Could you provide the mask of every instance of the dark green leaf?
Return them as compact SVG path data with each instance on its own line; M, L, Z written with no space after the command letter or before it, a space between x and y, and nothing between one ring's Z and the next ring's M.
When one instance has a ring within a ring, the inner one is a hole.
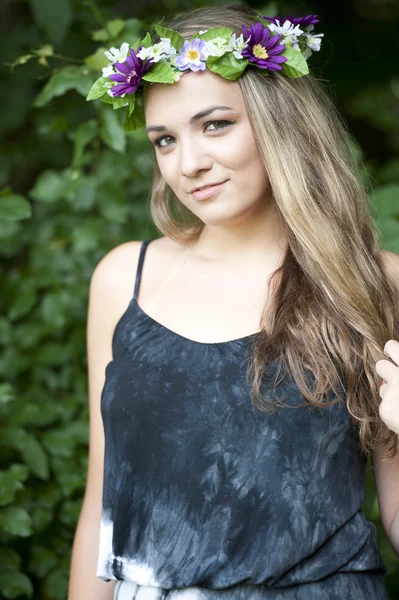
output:
M31 523L31 519L28 513L24 509L17 507L7 507L0 510L0 526L3 530L12 535L23 537L27 537L32 534Z
M28 471L25 465L13 465L6 471L0 471L0 506L4 506L13 502L15 498L15 494L24 487L22 481L25 481L28 475Z
M42 479L48 479L49 473L49 465L48 458L38 440L32 435L27 434L25 440L23 447L20 450L21 455L25 463L30 469L33 474Z
M15 400L15 395L12 386L8 383L1 383L0 386L0 404L6 404L14 400Z
M107 108L103 108L101 115L101 136L104 142L111 148L118 152L124 152L126 145L126 141L124 131L116 112L110 110Z
M17 194L10 194L9 196L0 196L0 220L5 221L17 221L29 218L32 216L31 206L27 200L21 195Z
M45 105L55 97L60 96L73 89L83 96L86 97L96 77L96 73L85 66L81 67L77 66L66 66L58 70L50 79L32 104L36 107L41 107Z
M57 0L55 3L54 0L29 0L30 4L36 23L41 27L52 42L58 44L63 41L72 20L72 9L70 0Z
M67 573L64 573L58 570L56 570L49 576L46 579L44 586L46 597L51 598L51 600L65 600L67 595L68 587L68 578Z
M77 181L71 178L71 173L67 171L65 172L59 172L52 170L46 170L41 173L36 181L34 186L30 193L33 199L49 204L59 201L60 199L73 197L73 193L77 186Z
M8 318L13 321L22 317L29 313L36 303L37 299L37 292L36 288L32 282L29 282L26 286L20 290L17 296L12 304L9 309L8 314Z
M73 161L73 167L78 167L82 159L85 147L88 144L94 140L97 134L97 123L93 118L91 120L81 123L74 133L74 139L75 143Z
M111 21L107 22L107 29L103 29L97 30L92 34L92 39L95 41L102 41L100 42L108 41L113 38L116 38L123 29L125 25L125 21L121 19L116 19Z
M104 53L108 49L105 47L99 47L95 53L89 56L84 59L86 64L95 69L99 70L105 67L109 64L109 60L107 58Z
M3 571L10 570L15 571L19 571L21 567L21 558L19 554L15 550L4 548L0 548L0 570Z
M33 586L31 580L24 574L14 570L0 572L0 588L2 593L5 598L10 599L17 598L22 596L27 597L25 596L31 597L33 593Z
M39 579L44 579L47 575L57 564L57 558L54 554L54 552L42 546L34 545L32 548L32 553L29 560L29 568Z

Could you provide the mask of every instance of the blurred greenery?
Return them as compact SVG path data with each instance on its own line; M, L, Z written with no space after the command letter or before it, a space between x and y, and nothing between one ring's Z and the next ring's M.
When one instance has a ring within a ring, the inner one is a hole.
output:
M122 242L160 235L149 219L148 196L152 172L152 152L143 131L124 133L121 113L98 101L87 103L84 98L104 61L104 49L141 36L152 22L179 11L227 2L131 0L4 0L0 6L1 94L0 131L0 282L1 286L0 341L0 598L32 598L46 600L66 599L72 541L84 490L87 462L88 422L86 343L86 325L89 282L93 269L106 252ZM317 30L325 32L322 50L311 58L311 69L324 80L350 127L355 152L364 163L363 173L384 247L399 254L399 75L397 71L399 4L391 0L355 0L338 5L322 0L283 0L277 4L249 2L261 14L318 14L322 20ZM386 580L391 600L399 599L399 558L394 554L381 525L370 462L366 471L367 481L366 516L377 525L379 549L388 568Z

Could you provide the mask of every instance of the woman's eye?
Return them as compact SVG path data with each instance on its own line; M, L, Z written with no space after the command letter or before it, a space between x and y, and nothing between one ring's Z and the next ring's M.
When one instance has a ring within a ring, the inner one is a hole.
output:
M220 127L216 127L213 129L208 129L208 131L216 131L225 129L228 126L234 124L234 122L226 120L213 120L213 121L206 122L204 126L206 129L208 125L212 125L221 124L223 125ZM173 136L161 136L154 141L154 145L160 148L165 148L169 146L169 144L161 144L162 141L166 139L171 138L173 139Z

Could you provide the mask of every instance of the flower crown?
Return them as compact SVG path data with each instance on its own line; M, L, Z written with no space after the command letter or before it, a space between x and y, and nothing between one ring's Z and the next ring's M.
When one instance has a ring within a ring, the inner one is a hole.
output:
M142 41L138 40L130 47L126 41L119 50L113 47L104 54L111 63L102 69L102 77L96 80L90 90L86 100L100 99L104 102L112 104L114 109L127 106L126 120L124 127L125 131L131 131L145 125L142 94L143 81L171 84L177 82L185 72L208 69L229 80L237 80L248 66L256 67L262 75L268 76L270 72L281 71L286 77L295 78L308 74L309 70L306 60L312 55L312 51L319 51L323 34L313 34L314 24L319 22L316 15L297 18L288 15L285 19L258 15L259 22L249 27L242 25L242 34L237 38L230 28L216 28L200 31L192 36L191 40L186 40L174 30L155 25L155 30L162 41L153 45L148 31Z

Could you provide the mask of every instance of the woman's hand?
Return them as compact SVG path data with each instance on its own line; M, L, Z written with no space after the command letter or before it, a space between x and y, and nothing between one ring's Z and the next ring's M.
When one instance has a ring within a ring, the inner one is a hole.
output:
M379 413L382 420L390 430L399 435L399 342L394 340L389 340L384 347L384 354L388 356L391 360L381 360L376 362L376 373L384 380L379 389L379 393L382 400L379 407Z

